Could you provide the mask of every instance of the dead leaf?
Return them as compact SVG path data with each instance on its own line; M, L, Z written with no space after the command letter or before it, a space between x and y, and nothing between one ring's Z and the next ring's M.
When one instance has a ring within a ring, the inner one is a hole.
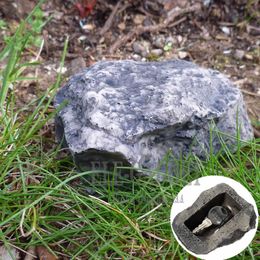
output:
M26 253L26 257L25 255L24 260L32 260L37 259L36 252L35 253L36 249L35 247L29 247L29 248Z
M123 31L124 29L125 31L126 26L124 22L122 22L118 24L118 28Z
M54 255L48 251L48 249L42 246L37 246L36 249L37 256L38 256L40 260L57 260L58 258Z
M19 257L19 251L16 249L11 247L7 249L5 246L0 246L0 259L7 260L19 259L20 255Z
M134 24L139 25L141 25L143 22L145 18L145 16L143 15L138 14L134 16L133 20Z

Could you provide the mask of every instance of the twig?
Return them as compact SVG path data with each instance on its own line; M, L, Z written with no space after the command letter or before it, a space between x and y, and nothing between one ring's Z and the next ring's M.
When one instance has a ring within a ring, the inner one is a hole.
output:
M175 11L163 21L163 22L156 25L146 26L140 26L142 25L137 26L133 29L127 34L123 36L114 42L110 48L109 51L110 55L112 53L134 37L138 36L144 33L150 32L151 33L155 32L160 31L166 28L179 16L192 12L198 11L201 7L199 4L195 4L190 7L182 9Z
M178 20L168 25L169 28L174 27L183 22L188 19L186 18L188 17L183 17Z
M260 131L259 131L255 128L253 128L254 134L254 135L256 138L260 138Z
M36 58L31 61L33 62L37 62L39 59L44 46L45 41L44 40L43 38L42 40L39 51L38 52L36 57L34 57Z
M22 211L22 215L19 227L20 227L20 230L22 237L27 237L29 236L36 230L35 225L35 221L33 221L33 224L31 228L28 232L24 233L23 226L24 221L25 217L26 210L25 209ZM33 208L34 214L34 220L35 218L36 211L35 208Z
M142 6L138 8L138 12L139 11L147 16L152 17L156 17L156 15L152 14L147 11L142 7Z
M150 237L163 242L169 242L169 240L164 239L154 234L147 231L144 231L144 233Z
M239 86L239 87L248 82L248 79L244 78L246 79L241 79L234 82L235 84Z
M260 94L248 91L240 88L240 86L241 86L246 83L250 83L251 82L247 79L241 79L234 82L234 83L239 86L239 90L240 89L242 93L244 93L248 95L259 97L260 97Z
M158 208L162 206L162 203L161 203L154 208L148 212L141 216L137 218L137 221L141 220L152 213L153 212L157 210Z
M113 10L110 15L108 19L107 19L105 24L101 30L100 31L100 35L102 35L108 31L112 24L114 18L117 12L118 11L122 1L120 0L113 9Z
M128 8L131 7L131 4L127 2L128 3L126 3L118 10L118 14L122 12Z
M33 259L33 258L37 259L37 257L33 254L30 252L29 251L29 250L26 251L19 247L12 244L10 244L12 248L13 247L17 249L17 250L23 252L25 254L27 254L25 255L31 257L28 259ZM26 259L26 258L27 257L23 258Z
M260 97L260 94L251 92L243 89L239 89L242 90L240 91L248 95L259 97Z

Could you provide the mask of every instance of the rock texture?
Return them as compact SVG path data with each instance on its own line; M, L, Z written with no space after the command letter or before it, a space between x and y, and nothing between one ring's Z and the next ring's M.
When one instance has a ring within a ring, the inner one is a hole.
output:
M140 168L155 169L167 152L171 151L175 158L192 152L201 158L205 158L210 148L210 139L215 153L221 148L218 135L214 132L210 138L210 131L211 127L225 133L223 138L228 146L233 149L236 143L235 139L230 137L237 135L237 121L239 125L241 139L248 140L252 138L252 129L244 105L241 93L228 79L217 71L201 68L194 64L189 62L178 60L159 62L137 62L126 60L124 61L109 61L99 62L76 75L71 77L67 84L60 89L55 99L55 106L57 107L64 102L68 102L57 115L56 127L58 139L63 141L64 145L69 147L77 165L82 169L90 168L94 161L107 162L119 161L125 164ZM169 170L174 173L174 164L169 165L163 171Z

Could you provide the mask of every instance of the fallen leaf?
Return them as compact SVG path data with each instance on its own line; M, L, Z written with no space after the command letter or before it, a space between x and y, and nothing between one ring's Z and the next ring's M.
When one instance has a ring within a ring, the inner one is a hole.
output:
M124 22L118 24L118 28L123 31L124 29L125 31L126 26Z
M37 256L38 256L40 260L57 260L58 258L54 255L48 251L48 249L42 246L37 246L36 249Z
M79 2L75 4L75 6L78 10L80 14L80 17L83 18L87 17L92 11L96 3L96 0L82 0L82 3Z
M11 248L7 248L4 246L0 246L0 259L3 260L8 260L19 259L19 251L17 249L10 247Z
M26 257L25 255L24 260L33 260L37 259L35 250L37 249L34 247L29 247L29 248L26 253Z

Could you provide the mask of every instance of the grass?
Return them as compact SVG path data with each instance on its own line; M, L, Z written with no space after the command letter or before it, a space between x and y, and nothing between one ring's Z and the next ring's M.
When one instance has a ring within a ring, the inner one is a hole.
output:
M14 246L26 251L30 246L43 245L61 259L102 259L106 258L117 259L189 259L189 255L181 249L173 237L169 221L172 202L178 193L187 183L201 176L214 175L220 175L230 177L244 185L252 194L259 208L260 198L260 186L259 182L260 164L259 156L260 148L260 140L254 140L243 147L239 145L236 153L231 153L223 142L223 153L218 155L210 154L207 161L202 161L194 157L179 162L179 171L187 174L181 178L172 177L166 182L159 182L150 177L136 177L132 179L122 179L120 184L115 182L111 175L104 172L107 181L96 183L89 182L87 176L92 176L95 172L87 172L77 173L69 156L62 155L60 147L54 143L54 137L49 138L41 133L44 126L49 125L56 112L52 110L52 100L61 81L61 74L57 78L57 82L37 100L20 109L16 107L14 91L19 82L23 80L23 73L28 67L37 66L37 61L24 61L23 53L31 44L35 31L28 29L28 24L32 24L32 18L36 8L27 20L21 23L15 35L9 39L5 48L0 54L0 59L5 61L6 65L1 73L2 81L0 92L0 206L1 211L0 222L0 239L7 248ZM259 243L259 232L247 249L234 259L258 259L260 248ZM61 60L61 67L64 61L67 45L66 41L63 56ZM44 149L45 144L54 144L48 149ZM92 196L87 191L91 188Z

